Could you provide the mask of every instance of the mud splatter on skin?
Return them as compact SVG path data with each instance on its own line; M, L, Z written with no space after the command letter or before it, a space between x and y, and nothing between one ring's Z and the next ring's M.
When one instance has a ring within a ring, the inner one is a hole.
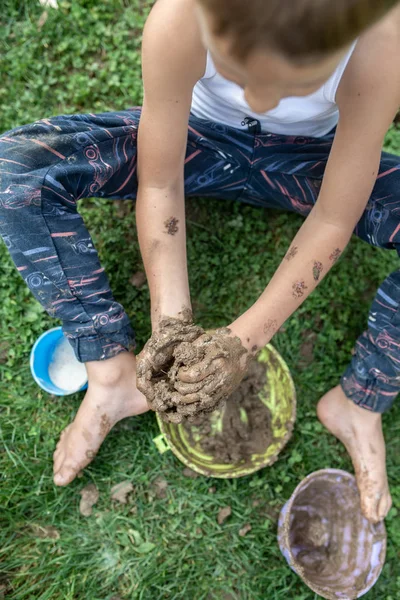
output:
M92 440L93 436L92 435L88 430L84 429L82 434L86 442L90 444Z
M270 333L274 334L278 329L278 324L277 320L273 319L269 319L264 325L264 330L263 328L264 334L268 334Z
M100 427L100 435L105 437L109 432L111 429L111 421L108 415L104 414L101 416Z
M166 234L174 236L179 231L179 227L178 226L179 220L174 217L171 217L165 221L164 223L166 230Z
M323 266L321 262L317 261L314 261L313 268L313 276L315 281L319 281L321 274L323 270Z
M294 258L297 255L298 251L298 247L296 246L294 246L290 248L285 258L288 262Z
M341 255L342 251L338 248L336 248L329 257L329 260L333 262L334 265L337 262Z
M85 454L86 458L93 460L95 457L97 453L96 451L92 450L87 450Z
M304 281L299 281L301 282L295 282L292 287L293 293L294 294L292 294L294 298L298 299L304 296L304 292L309 288L306 286Z

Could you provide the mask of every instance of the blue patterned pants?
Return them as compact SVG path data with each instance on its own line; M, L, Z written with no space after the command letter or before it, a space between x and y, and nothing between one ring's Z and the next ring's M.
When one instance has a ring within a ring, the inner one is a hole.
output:
M106 359L134 347L134 333L123 307L114 300L106 274L100 264L97 252L76 206L77 199L94 196L115 199L134 199L137 191L136 164L137 130L141 112L139 108L115 113L62 116L41 120L31 125L16 128L0 137L0 232L18 270L37 299L52 316L59 318L79 360L83 362ZM186 196L207 196L244 202L255 206L280 208L307 215L317 200L334 135L318 138L252 133L191 117L189 125L185 169ZM389 410L400 389L400 271L395 271L381 285L372 306L367 330L358 340L354 357L342 379L342 385L346 395L359 405L376 412ZM358 236L372 245L400 251L400 161L398 157L383 153L380 170L373 193L355 232Z

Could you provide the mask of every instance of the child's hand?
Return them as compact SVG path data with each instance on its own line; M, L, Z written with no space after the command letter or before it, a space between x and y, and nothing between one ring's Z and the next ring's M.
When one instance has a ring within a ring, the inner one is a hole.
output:
M185 399L186 403L199 401L199 393L203 399L208 396L216 403L227 399L237 388L246 372L251 356L242 344L239 338L232 335L229 329L221 329L206 333L191 344L192 351L196 351L203 358L193 364L195 358L187 360L187 351L184 343L175 350L176 364L190 365L180 367L177 371L174 387Z
M137 379L138 387L146 397L151 408L160 413L165 420L179 424L183 419L215 410L238 386L246 372L251 356L243 346L239 338L232 336L229 330L222 329L207 333L193 324L176 319L167 319L162 322L159 331L155 332L138 358Z
M157 381L167 377L174 361L174 350L183 342L191 343L203 334L204 330L194 325L190 314L182 318L165 317L160 322L157 330L153 332L152 336L146 344L142 351L137 358L137 387L145 396L152 409L157 410L152 404L154 402L156 393L154 385Z

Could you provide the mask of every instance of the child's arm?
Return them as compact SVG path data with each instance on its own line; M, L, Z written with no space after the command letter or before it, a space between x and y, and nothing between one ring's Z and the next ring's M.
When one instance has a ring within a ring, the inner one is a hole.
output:
M252 308L232 324L231 328L249 349L255 346L261 347L267 343L281 326L312 292L327 274L347 245L357 223L365 210L378 174L383 140L400 103L400 79L397 58L400 54L400 29L389 23L384 34L381 29L376 35L372 32L359 42L351 61L338 90L337 99L340 111L340 119L330 157L327 166L319 198L314 208L294 239L286 256L264 292Z
M264 292L255 304L229 327L232 333L240 338L244 346L250 351L255 351L268 343L281 326L307 298L327 274L347 245L357 223L365 210L378 174L383 140L400 103L400 81L397 58L400 54L400 27L396 29L390 25L383 34L375 35L373 31L359 42L338 90L337 100L340 110L340 120L317 203L294 239L283 261ZM194 384L204 379L206 364L199 364L180 373L182 384L179 390L182 394L190 394ZM219 372L225 368L218 363ZM209 366L206 375L213 368ZM230 363L226 359L226 369Z
M187 141L187 131L193 88L195 84L204 74L206 62L206 53L202 45L192 5L184 0L175 2L175 8L171 9L171 0L158 0L146 24L143 42L143 61L144 101L138 136L138 174L139 184L137 206L137 222L139 241L150 289L153 327L157 324L161 315L176 316L185 308L191 308L187 269L184 194L184 163Z

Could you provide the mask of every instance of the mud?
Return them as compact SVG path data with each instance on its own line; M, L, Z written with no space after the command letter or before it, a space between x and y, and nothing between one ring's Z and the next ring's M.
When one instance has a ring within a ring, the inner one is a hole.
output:
M89 484L81 489L79 493L81 496L81 498L79 506L79 510L82 515L88 517L92 514L93 507L97 502L99 498L99 492L97 488L94 484Z
M111 421L108 415L107 414L103 414L102 416L101 414L100 428L99 432L101 437L106 437L111 429Z
M111 489L111 499L120 503L121 504L127 504L128 500L128 496L133 492L134 488L133 484L129 481L125 481L115 485Z
M154 332L138 359L137 374L137 384L140 391L145 395L151 409L158 412L165 421L179 424L185 419L212 412L222 404L239 384L246 370L250 356L238 338L231 336L229 330L221 329L211 332L206 332L192 322L191 312L182 312L182 318L162 318L158 330Z
M263 454L269 446L273 440L271 415L270 411L259 398L258 394L265 385L266 377L265 366L255 360L250 363L248 371L239 387L228 399L223 410L222 425L222 431L218 433L212 433L211 418L207 415L194 420L195 431L187 422L184 426L193 444L195 443L194 436L194 431L197 439L201 435L200 445L204 453L212 455L217 463L227 464L250 463L253 454Z

